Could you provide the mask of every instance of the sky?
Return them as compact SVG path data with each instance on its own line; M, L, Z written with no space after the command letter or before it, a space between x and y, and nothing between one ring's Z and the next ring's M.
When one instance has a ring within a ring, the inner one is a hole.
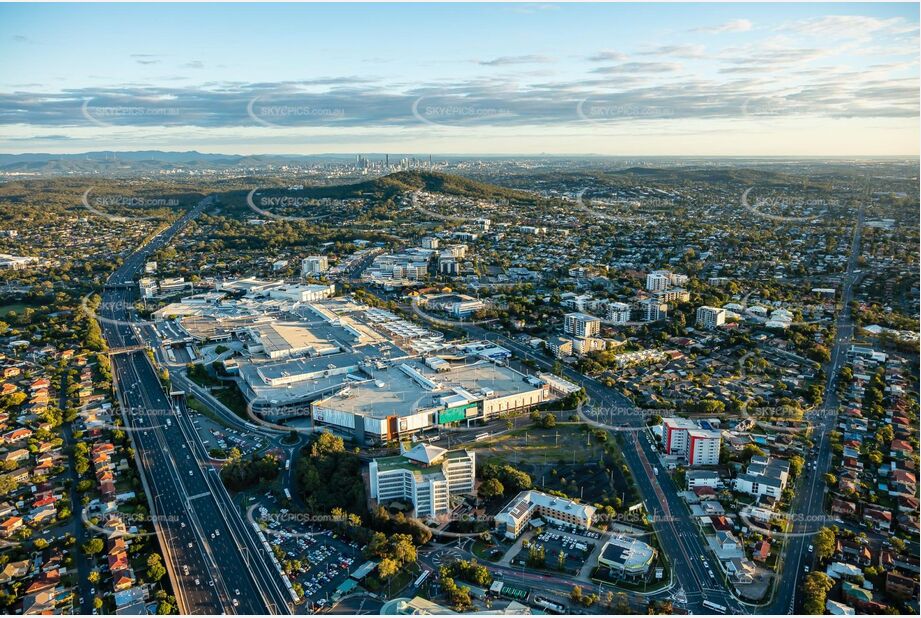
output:
M240 4L0 4L0 153L69 153L96 150L187 150L242 154L378 153L666 156L919 156L919 5L915 3L704 4L688 3L606 4Z

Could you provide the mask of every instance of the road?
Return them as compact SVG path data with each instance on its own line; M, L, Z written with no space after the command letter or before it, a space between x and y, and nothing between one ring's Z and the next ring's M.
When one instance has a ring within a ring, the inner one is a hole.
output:
M588 418L614 428L628 430L618 432L621 449L657 533L661 547L665 548L679 588L679 594L687 599L685 606L694 613L707 613L702 604L705 599L725 606L733 613L747 613L719 575L719 571L714 563L709 569L704 564L709 552L690 516L690 512L678 495L678 490L666 475L660 483L649 462L657 459L652 448L640 434L645 418L631 401L619 392L564 365L563 370L564 377L582 386L595 405L604 407L607 411L602 419ZM459 325L471 338L493 340L516 353L519 357L529 359L546 371L552 371L553 363L527 346L504 335L475 325Z
M164 390L133 320L133 304L136 294L133 278L152 253L170 241L173 236L213 201L207 197L199 205L130 256L108 280L98 317L109 348L130 350L111 355L113 380L121 405L127 434L131 437L165 561L181 611L185 614L288 614L291 597L283 579L264 546L231 503L214 469L207 463L207 454L190 425L181 403L170 398Z
M863 217L863 207L858 213L851 244L850 253L842 293L842 307L838 314L836 322L836 338L826 370L827 381L822 405L809 418L814 424L816 451L816 471L811 474L804 474L797 489L791 511L795 516L791 518L793 522L803 521L807 527L786 542L783 549L780 583L775 589L773 600L763 609L770 614L783 614L801 611L801 598L797 596L799 583L805 575L805 566L813 567L813 557L808 551L812 533L816 532L824 522L826 485L823 478L830 466L832 457L830 435L837 423L837 412L840 404L837 393L838 379L855 329L850 309L854 286L859 277L856 267L860 252Z

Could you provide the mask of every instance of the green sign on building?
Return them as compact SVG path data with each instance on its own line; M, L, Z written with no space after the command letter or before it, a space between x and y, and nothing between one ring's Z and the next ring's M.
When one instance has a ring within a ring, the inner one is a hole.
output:
M438 424L445 424L465 420L467 410L476 407L476 404L463 404L465 405L447 408L439 413L439 417Z

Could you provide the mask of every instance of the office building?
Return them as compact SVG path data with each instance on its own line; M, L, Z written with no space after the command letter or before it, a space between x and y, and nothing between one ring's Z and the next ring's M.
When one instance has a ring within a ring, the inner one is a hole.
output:
M431 445L421 443L397 456L374 459L369 465L371 497L380 503L398 500L412 502L416 517L432 517L445 514L451 511L450 495L473 494L475 490L475 453L471 451L451 451Z
M529 523L539 527L545 520L560 524L570 525L586 529L590 528L596 509L592 506L583 504L564 498L553 496L534 490L527 490L519 493L495 518L497 531L510 539L517 538Z
M625 579L641 579L647 575L655 562L657 553L654 548L639 539L614 535L604 546L598 558L599 566L607 568L614 577Z

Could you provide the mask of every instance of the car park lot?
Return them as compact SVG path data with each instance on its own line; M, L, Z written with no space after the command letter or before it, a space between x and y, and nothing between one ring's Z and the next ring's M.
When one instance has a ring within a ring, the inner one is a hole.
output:
M283 565L288 561L299 561L301 568L291 573L293 581L299 582L303 588L305 602L303 606L306 611L315 611L330 606L335 590L349 578L350 574L365 562L360 546L332 531L296 522L285 521L289 513L280 512L274 515L266 515L266 536L270 544L279 549L275 551Z
M568 531L547 527L540 534L529 539L528 547L523 547L514 560L526 562L528 556L530 544L536 544L543 547L545 552L545 567L549 569L556 569L558 565L558 556L560 551L566 554L565 567L566 571L577 572L581 568L587 558L596 547L596 543L591 539ZM597 534L589 531L588 534Z

